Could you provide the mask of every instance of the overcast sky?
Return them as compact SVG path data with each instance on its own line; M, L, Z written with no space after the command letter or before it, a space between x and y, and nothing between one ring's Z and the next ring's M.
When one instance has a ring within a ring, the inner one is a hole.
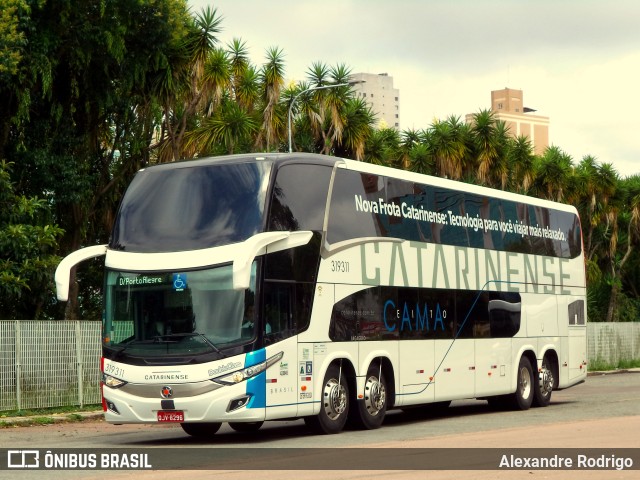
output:
M594 155L600 163L612 163L622 177L640 174L640 0L188 0L194 12L209 4L224 18L218 39L224 45L237 36L246 42L253 62L262 66L267 48L277 46L284 51L287 80L304 80L311 63L320 61L332 66L343 62L355 72L389 73L400 92L400 128L427 128L436 119L455 115L461 117L490 107L490 91L507 87L523 90L524 105L537 110L535 114L550 117L550 141L572 156L576 165L584 155Z

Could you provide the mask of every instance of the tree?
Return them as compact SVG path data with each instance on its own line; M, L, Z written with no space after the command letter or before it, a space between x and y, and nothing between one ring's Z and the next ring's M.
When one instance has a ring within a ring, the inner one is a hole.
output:
M612 214L618 217L618 221L622 220L626 226L625 232L624 241L619 244L617 234L612 235L609 256L610 268L611 292L607 312L606 321L610 322L614 320L617 308L618 300L622 285L622 281L621 276L627 262L631 257L635 245L640 238L640 176L634 176L626 179L622 182L621 187L623 203L624 208ZM617 248L621 248L620 252Z
M187 146L200 153L208 154L215 153L217 146L224 146L224 153L230 154L237 153L238 146L243 144L250 145L254 134L258 132L259 128L256 120L237 103L227 98L216 111L214 115L204 119L199 127L187 134Z
M34 2L19 15L19 27L28 40L21 51L21 59L14 74L0 77L0 91L17 100L9 105L10 119L2 124L8 132L0 149L7 160L14 162L13 174L15 193L29 198L46 196L55 213L56 221L66 233L59 243L61 252L76 250L84 244L106 243L117 202L132 173L148 161L151 137L160 118L160 97L170 64L180 58L186 37L194 33L193 21L183 0L143 0L136 2L117 0L110 2L70 0L66 2ZM70 318L78 318L77 286L72 273L72 287L66 315ZM99 291L101 281L96 279L91 291Z
M222 86L228 78L228 65L225 65L225 57L222 51L213 52L217 39L215 35L219 33L222 18L217 14L217 10L206 7L190 21L186 22L184 36L180 37L172 47L168 59L156 75L154 94L158 97L163 109L163 115L158 144L159 149L158 158L160 162L174 161L185 157L184 143L186 132L192 128L197 114L209 100L212 90L220 99Z
M342 114L343 118L343 126L341 139L335 147L335 154L338 156L360 160L365 159L365 152L368 138L372 135L375 118L370 106L364 99L351 96L345 100Z
M565 196L565 191L570 183L570 178L573 172L571 157L564 152L557 146L550 146L545 151L542 157L536 162L535 171L535 192L552 201L562 202Z
M497 122L492 111L488 110L483 110L473 115L473 124L471 128L474 141L474 154L476 158L477 170L477 177L480 183L487 185L491 185L491 172L500 157L500 151L502 144L502 139L498 132Z
M59 261L59 257L54 254L58 242L63 233L62 229L52 222L52 212L46 199L17 195L10 180L10 165L3 161L0 165L0 318L9 319L37 319L43 317L45 307L51 300L52 283L53 273Z
M529 138L520 134L514 139L510 140L507 151L508 163L508 168L511 173L510 177L511 181L510 185L512 190L519 193L526 194L529 190L533 182L534 176L534 158L533 147Z
M257 142L256 144L270 152L272 146L277 145L285 130L285 117L283 108L278 108L281 94L284 83L284 68L283 51L276 47L272 47L267 50L267 63L263 66L260 74L262 95L262 122Z
M469 151L468 137L469 133L469 129L465 124L461 123L459 117L451 116L445 121L436 120L427 131L425 139L430 146L434 156L437 175L456 180L462 178L465 167L465 162L468 157Z

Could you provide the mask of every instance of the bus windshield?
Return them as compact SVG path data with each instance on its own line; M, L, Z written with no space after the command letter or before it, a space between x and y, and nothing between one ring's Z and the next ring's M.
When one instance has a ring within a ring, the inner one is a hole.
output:
M255 274L256 266L254 261L249 289L242 291L232 289L232 266L228 265L199 270L168 272L150 272L138 273L110 270L106 272L105 309L103 323L103 344L117 353L125 352L129 356L156 357L171 355L185 356L213 353L221 354L226 348L248 342L255 337L254 301L255 297Z
M138 172L123 199L114 226L109 248L131 252L167 252L196 250L240 242L262 231L266 196L272 164L266 161L251 161L253 162L211 164L194 162L181 164L162 169L151 167Z

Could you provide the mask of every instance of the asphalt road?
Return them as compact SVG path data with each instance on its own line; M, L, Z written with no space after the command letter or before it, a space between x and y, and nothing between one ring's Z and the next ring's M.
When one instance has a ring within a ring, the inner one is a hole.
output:
M177 425L108 425L101 421L0 429L0 448L80 449L87 448L98 450L128 448L132 451L144 451L148 448L184 449L184 456L196 450L204 455L230 448L229 455L255 454L257 448L337 448L331 454L340 455L340 450L349 448L378 449L400 452L406 449L516 448L605 448L609 449L640 448L640 372L589 377L586 383L553 394L550 407L525 411L495 412L483 401L454 402L444 415L389 412L382 428L374 431L345 431L338 435L324 436L310 435L302 421L269 422L257 433L241 434L224 425L212 439L200 440L188 436ZM411 471L347 470L341 471L294 470L278 471L277 478L285 479L316 478L368 478L382 475L393 478L532 478L639 478L640 471L554 471L544 470L520 471ZM165 470L141 472L61 472L22 472L18 475L5 476L8 472L0 472L2 478L169 478L185 475L184 471ZM213 476L218 479L274 478L273 472L261 471L197 470L188 472L189 479L209 478ZM454 462L451 469L460 467Z

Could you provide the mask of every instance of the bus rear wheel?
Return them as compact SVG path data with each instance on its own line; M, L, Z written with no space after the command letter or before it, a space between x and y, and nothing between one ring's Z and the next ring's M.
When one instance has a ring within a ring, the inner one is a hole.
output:
M257 422L229 422L229 426L236 432L247 433L258 431L265 422L259 421Z
M339 368L336 364L332 364L328 369L324 378L322 390L321 407L318 415L310 417L305 417L305 422L308 427L316 433L325 434L335 434L342 431L346 422L349 410L349 392L347 380L344 376L344 371Z
M380 366L376 364L372 364L367 371L364 394L362 400L356 400L356 406L352 411L352 420L353 424L356 428L369 429L374 429L379 428L382 424L386 414L388 398L386 380Z
M551 395L555 385L554 369L548 357L545 355L537 380L534 385L534 393L533 406L544 407L549 405L551 399Z
M208 423L181 423L181 426L185 433L189 434L191 436L201 438L207 438L212 436L221 428L221 423L213 422Z

